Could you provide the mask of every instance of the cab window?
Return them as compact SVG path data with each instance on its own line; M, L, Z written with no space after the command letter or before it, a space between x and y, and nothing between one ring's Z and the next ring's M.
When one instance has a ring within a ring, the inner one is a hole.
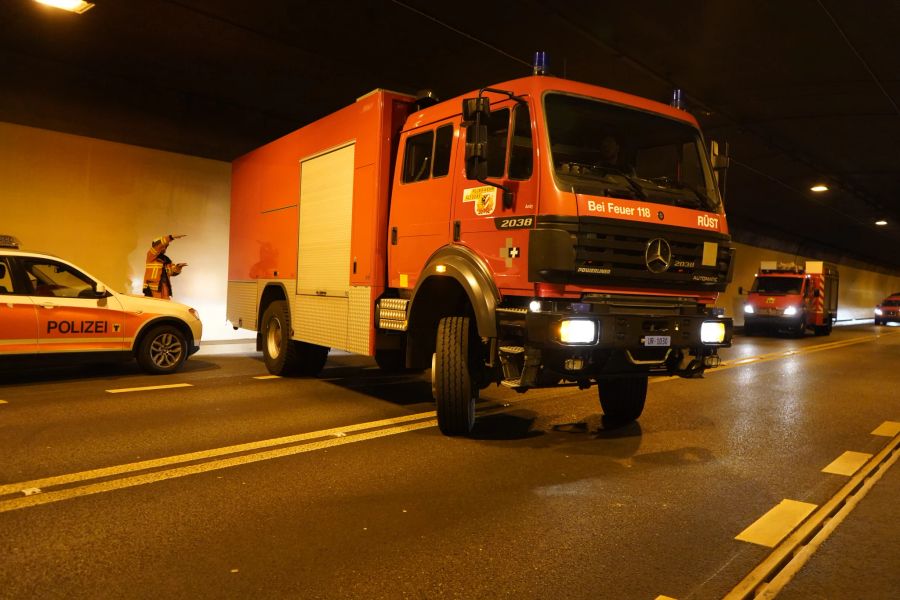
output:
M423 133L411 136L407 138L405 150L402 182L409 183L428 179L430 175L434 138L434 131L429 131Z
M16 294L16 292L13 285L12 274L8 260L4 257L0 257L0 295Z
M445 176L449 173L452 143L453 139L453 124L448 124L438 128L436 132L434 155L433 173L433 177L440 177Z
M521 104L516 106L514 111L512 139L510 144L509 177L513 179L525 180L530 178L533 170L533 148L530 113L527 105Z
M487 165L488 177L494 177L498 178L503 177L506 167L507 146L509 134L509 130L510 110L507 108L502 110L492 111L489 116L487 125L488 131L488 155Z
M42 259L26 259L24 263L25 271L33 296L70 298L85 297L94 297L94 282L84 274L67 265L53 261Z

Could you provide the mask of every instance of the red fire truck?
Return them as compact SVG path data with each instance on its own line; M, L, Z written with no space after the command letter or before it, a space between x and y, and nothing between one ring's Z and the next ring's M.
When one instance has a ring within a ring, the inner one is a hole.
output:
M255 330L268 370L274 374L318 374L331 347L373 357L382 370L430 370L440 429L450 436L471 432L479 390L494 382L521 391L545 386L597 384L602 411L612 420L631 421L642 413L650 374L695 377L719 363L717 349L731 344L732 322L712 305L731 279L733 255L714 164L723 168L727 157L707 153L695 118L679 108L596 86L535 74L440 103L377 89L344 108L233 161L233 173L227 317L234 326Z
M838 270L834 265L820 261L807 261L804 266L774 261L762 261L744 307L744 334L753 335L764 329L787 331L798 337L803 335L808 328L812 328L817 336L829 335L837 315L839 279Z

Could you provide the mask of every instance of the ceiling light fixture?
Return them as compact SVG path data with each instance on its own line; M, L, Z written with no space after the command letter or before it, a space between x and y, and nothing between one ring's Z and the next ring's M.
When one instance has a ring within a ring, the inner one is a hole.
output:
M83 0L36 0L38 3L76 13L77 14L82 14L94 6L94 4Z
M884 226L888 224L886 220L879 220L874 223L878 226Z
M820 192L824 192L829 190L829 189L826 185L822 184L816 184L810 188L811 191L819 193Z

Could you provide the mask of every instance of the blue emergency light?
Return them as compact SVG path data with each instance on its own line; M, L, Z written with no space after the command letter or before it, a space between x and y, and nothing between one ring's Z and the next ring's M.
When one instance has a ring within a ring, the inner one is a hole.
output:
M533 65L533 75L546 75L549 67L549 55L544 51L536 51L534 56Z

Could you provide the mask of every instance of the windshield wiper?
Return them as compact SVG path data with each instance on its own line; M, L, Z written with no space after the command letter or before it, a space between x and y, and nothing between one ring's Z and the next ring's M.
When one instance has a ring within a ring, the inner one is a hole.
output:
M650 179L648 180L660 187L667 187L676 190L686 190L692 193L697 198L698 202L695 208L704 208L709 211L716 211L716 204L707 194L691 185L677 181L667 176L663 176Z
M591 168L598 171L612 173L625 179L629 186L635 193L637 198L644 200L648 199L639 183L634 178L615 166L603 164L604 165L595 165Z

